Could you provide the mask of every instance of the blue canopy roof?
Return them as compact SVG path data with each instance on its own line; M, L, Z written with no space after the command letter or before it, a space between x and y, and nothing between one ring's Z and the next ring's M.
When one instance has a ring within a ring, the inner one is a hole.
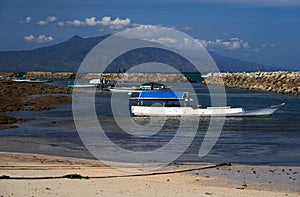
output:
M187 96L185 96L185 92L140 92L138 99L156 99L173 100L178 100L183 99Z

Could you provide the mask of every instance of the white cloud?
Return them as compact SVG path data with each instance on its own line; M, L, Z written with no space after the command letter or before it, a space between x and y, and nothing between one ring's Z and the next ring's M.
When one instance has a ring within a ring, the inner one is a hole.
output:
M236 50L249 49L250 47L248 42L244 40L237 38L230 38L232 39L224 40L220 39L212 40L199 40L201 44L205 47L209 49L219 49L232 50Z
M41 21L36 22L36 24L42 26L48 24L48 21L41 20Z
M155 39L151 39L150 41L159 43L164 44L173 44L177 43L177 39L168 37L162 37Z
M107 16L104 16L101 21L101 24L104 25L109 25L111 21L111 17Z
M47 17L46 21L51 22L53 22L57 20L57 17L53 16L48 16L50 17Z
M67 24L73 26L71 25L75 26L79 26L83 24L84 23L78 20L74 20L72 21L67 21Z
M29 16L27 16L24 20L22 19L21 18L20 23L25 23L26 24L31 22L32 20L33 19Z
M30 36L24 36L24 38L27 42L28 40L29 42L34 40L36 38L32 35L28 35Z
M54 40L52 36L40 35L36 37L32 35L27 35L29 36L24 36L24 39L29 42L35 42L39 43L46 42L50 42Z
M82 23L87 25L90 26L94 26L100 24L100 21L97 21L96 17L90 17L92 18L87 18L85 19L85 23Z
M79 20L74 20L72 21L60 22L56 23L60 26L66 26L64 25L71 26L79 26L85 24Z
M118 17L114 20L112 22L111 20L111 25L121 25L126 26L130 25L131 22L129 18L127 18L123 20Z
M79 25L84 24L80 21L78 20L74 20L70 23L75 26L81 26Z
M46 19L38 21L37 23L36 21L36 24L41 26L46 25L57 20L57 17L53 16L48 16Z
M112 20L113 19L109 16L105 16L100 20L99 20L95 17L86 18L82 21L78 20L78 19L71 21L62 22L58 22L58 25L61 26L67 25L70 26L106 26L112 29L120 29L130 25L131 24L131 20L128 18L124 19L120 19L118 16L116 19Z

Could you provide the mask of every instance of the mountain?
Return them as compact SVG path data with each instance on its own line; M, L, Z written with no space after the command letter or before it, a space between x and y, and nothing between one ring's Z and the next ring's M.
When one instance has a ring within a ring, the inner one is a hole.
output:
M86 38L75 36L61 43L47 47L37 48L32 50L14 51L10 51L0 52L0 72L7 72L12 71L16 72L39 71L62 72L76 72L83 60L90 50L100 42L105 39L110 35ZM127 70L129 69L128 65L135 65L153 61L165 63L169 65L175 65L174 67L183 72L191 72L195 71L192 65L176 54L162 49L150 48L152 49L144 49L134 50L124 54L116 59L112 64L108 66L106 72L117 72L120 70ZM269 66L228 57L213 52L210 53L221 71L226 72L263 71L274 71L278 69Z
M82 38L78 36L75 36L61 43L54 45L46 47L39 48L31 50L21 51L14 51L0 52L0 71L15 71L19 72L34 71L73 71L75 72L84 58L88 53L95 45L109 36L110 35L105 36L89 38Z

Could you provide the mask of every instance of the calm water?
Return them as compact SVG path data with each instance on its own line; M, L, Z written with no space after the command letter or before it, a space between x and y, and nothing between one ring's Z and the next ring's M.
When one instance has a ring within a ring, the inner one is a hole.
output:
M253 91L243 90L227 89L227 101L228 105L248 109L260 108L285 102L286 104L271 117L263 119L255 118L226 118L222 133L213 149L203 158L198 158L198 152L210 120L209 118L204 118L200 119L196 136L192 143L182 156L176 160L180 162L186 162L201 161L217 163L224 162L244 163L249 164L282 165L287 165L300 166L300 97L265 93ZM48 111L40 112L18 112L10 114L18 117L32 118L32 121L21 124L19 128L0 131L0 149L4 151L16 151L42 153L67 156L75 156L87 158L93 157L86 149L82 143L74 125L71 105L63 105L65 106L55 107ZM124 149L140 151L150 151L163 146L173 138L180 122L179 118L169 118L158 133L150 137L137 137L124 132L116 123L111 111L111 93L107 92L103 93L96 93L96 108L99 121L105 131L107 136L116 144ZM191 96L197 96L202 106L210 106L210 97L206 87L198 84L192 84L196 94ZM134 118L134 121L140 125L145 125L150 121L146 118ZM192 132L192 127L185 127L187 133ZM128 95L124 94L119 96L128 100ZM192 124L194 120L186 120ZM93 96L87 93L86 97ZM143 135L142 131L136 131ZM120 115L122 118L122 111Z

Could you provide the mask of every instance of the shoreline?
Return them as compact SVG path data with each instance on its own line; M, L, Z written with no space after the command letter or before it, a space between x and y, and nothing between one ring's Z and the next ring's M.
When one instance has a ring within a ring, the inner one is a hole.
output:
M70 196L79 196L86 195L93 196L97 195L132 196L154 196L158 195L171 196L288 196L296 196L300 195L300 190L296 191L289 189L278 189L265 187L260 181L256 182L250 179L253 173L248 173L247 170L255 170L257 176L261 175L263 171L271 174L275 167L264 166L235 165L201 170L190 173L180 173L166 174L151 176L142 176L136 177L132 176L122 177L121 176L133 174L126 172L122 172L117 169L114 169L97 160L84 159L24 153L20 153L0 152L0 176L6 175L12 177L56 177L68 175L79 175L92 177L88 179L83 178L75 179L66 178L54 179L19 180L13 179L0 179L1 195L6 196L10 195L21 196L27 195L34 196L47 196L51 195ZM205 163L193 166L189 165L182 165L178 166L174 165L167 166L164 170L171 171L202 166L207 166ZM299 177L300 167L276 167L281 170L286 169L288 173L290 168L293 172L297 172L297 178ZM245 170L246 172L238 179L233 179L227 176L230 174L233 175L238 171ZM271 181L276 181L276 178L280 178L280 175L269 175ZM107 178L113 176L115 178Z

